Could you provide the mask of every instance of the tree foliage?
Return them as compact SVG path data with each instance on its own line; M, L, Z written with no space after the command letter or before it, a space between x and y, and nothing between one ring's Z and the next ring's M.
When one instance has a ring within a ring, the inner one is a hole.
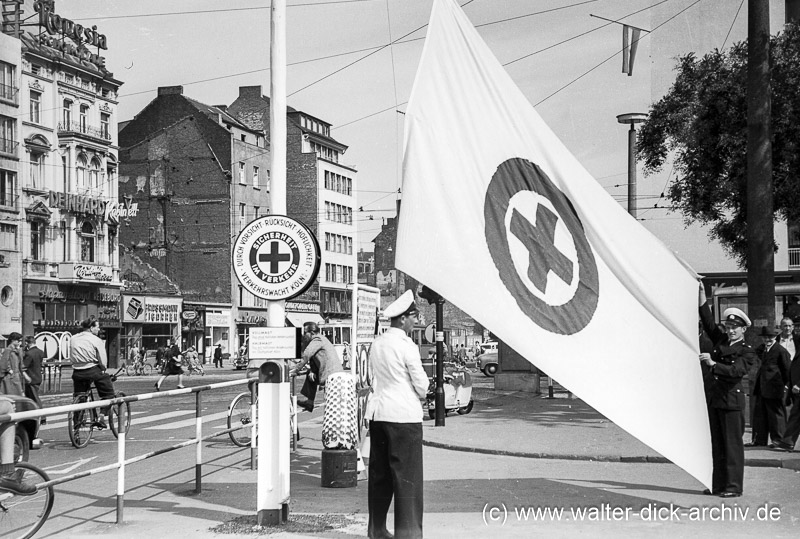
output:
M720 242L725 250L742 266L746 266L747 209L746 205L747 155L747 42L740 42L725 51L716 50L699 58L691 53L678 59L676 80L668 93L651 108L648 118L639 131L636 156L643 162L646 176L659 171L671 160L675 177L666 193L673 209L682 213L687 224L698 222L711 226L710 236ZM775 219L800 220L800 65L800 25L791 25L771 39L770 60L771 86L771 129Z

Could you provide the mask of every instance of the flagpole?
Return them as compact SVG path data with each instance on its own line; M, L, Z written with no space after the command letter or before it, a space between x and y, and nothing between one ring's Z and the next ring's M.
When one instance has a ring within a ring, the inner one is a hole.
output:
M260 526L287 523L289 510L289 443L284 443L281 418L289 417L288 399L284 398L288 367L286 360L272 360L262 365L259 381L258 429L253 431L253 437L259 431L257 501L257 521ZM269 133L271 193L270 202L270 214L285 215L287 211L286 194L286 0L272 0L270 26L270 129ZM267 311L268 327L281 328L285 326L285 300L267 301ZM265 383L276 371L281 374L279 381L272 377L272 383Z

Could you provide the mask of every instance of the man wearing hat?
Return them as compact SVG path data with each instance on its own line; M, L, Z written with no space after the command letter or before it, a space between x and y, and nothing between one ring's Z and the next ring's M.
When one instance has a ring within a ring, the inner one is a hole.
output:
M791 358L789 353L784 347L777 343L777 338L780 332L775 328L764 326L760 334L763 344L757 351L761 364L756 375L753 387L754 409L752 426L755 436L752 445L757 446L767 446L767 434L772 440L772 447L781 450L790 450L791 446L788 441L784 440L786 421L786 411L784 403L785 393L789 380L789 371L791 363Z
M712 489L704 493L718 495L725 498L741 496L743 489L744 461L744 446L743 442L745 398L742 380L756 359L755 351L744 342L744 335L751 322L745 313L737 308L726 309L723 313L724 332L715 323L701 282L699 312L703 327L714 345L712 352L700 353L700 360L709 368L708 409L711 434L713 467Z
M422 538L423 496L422 426L422 408L419 401L425 397L429 382L422 365L418 347L408 336L417 321L418 311L412 291L408 290L384 310L384 314L390 321L390 328L372 343L369 358L373 373L373 393L368 402L365 416L369 421L371 448L369 457L368 494L369 517L368 536L372 538L392 537L386 528L387 513L393 498L395 503L394 533L397 538Z
M0 394L24 396L24 385L22 359L22 344L23 336L17 332L12 332L6 336L7 346L0 354Z

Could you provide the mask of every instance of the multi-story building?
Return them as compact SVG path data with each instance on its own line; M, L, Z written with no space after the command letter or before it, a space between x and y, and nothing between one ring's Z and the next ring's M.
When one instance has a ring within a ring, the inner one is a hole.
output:
M22 332L22 258L20 249L21 207L19 199L19 88L21 61L21 43L18 39L4 34L0 34L0 341L5 338L1 337L13 331Z
M348 147L330 137L332 125L309 114L289 107L287 111L287 214L305 223L317 236L321 249L321 267L317 285L298 298L300 302L308 304L319 302L322 317L330 321L344 322L352 317L351 289L357 278L357 254L355 250L357 228L355 220L357 172L354 167L342 163L341 159ZM227 111L249 126L269 134L269 97L263 96L261 86L239 87L239 97L228 107ZM320 318L307 312L306 319Z
M129 341L144 337L145 342L167 337L172 331L182 331L183 345L194 345L206 355L219 343L226 352L234 352L244 340L251 326L266 323L266 302L241 288L231 267L231 249L234 240L245 224L268 213L270 194L269 151L264 133L248 126L226 112L224 106L209 106L185 96L181 86L159 87L157 97L120 129L121 158L120 195L138 205L139 211L121 231L121 241L145 262L156 268L179 286L183 301L180 315L184 323L143 324L132 322L124 328Z
M3 224L2 234L4 245L15 245L20 262L22 285L19 296L22 301L21 328L24 333L77 331L80 320L93 316L99 318L104 329L112 365L117 356L120 332L118 242L120 217L135 211L131 206L120 207L117 194L117 152L116 127L117 91L121 84L106 67L100 51L107 49L107 38L95 28L79 34L75 32L76 25L63 14L56 13L54 1L19 3L15 19L28 21L23 25L4 21L3 31L19 40L20 68L4 65L4 75L20 89L6 94L5 104L19 104L17 125L5 120L3 146L4 166L16 159L19 166L6 168L5 189L10 192L18 214L16 224Z

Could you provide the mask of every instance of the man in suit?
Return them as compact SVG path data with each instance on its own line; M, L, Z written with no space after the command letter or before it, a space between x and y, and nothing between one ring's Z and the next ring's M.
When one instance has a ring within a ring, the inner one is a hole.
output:
M761 364L756 375L753 387L753 396L755 400L753 419L753 431L759 436L753 440L753 445L760 446L767 446L767 434L772 440L772 447L785 450L790 449L789 444L784 441L784 436L786 424L786 412L784 404L785 390L788 383L791 358L788 351L776 342L779 332L776 328L764 326L760 334L763 343L757 351Z
M784 442L788 446L788 450L793 450L800 435L800 354L797 354L791 364L789 374L789 379L787 384L788 390L786 398L786 403L791 405L791 409L788 418L784 435ZM787 446L782 449L787 449Z
M41 407L42 405L39 395L39 390L42 380L42 365L44 358L44 352L36 346L35 338L29 335L26 339L26 344L27 348L23 357L23 374L25 381L24 391L26 396L35 402ZM42 416L41 421L42 424L46 423L46 418Z
M370 421L369 428L371 444L368 480L368 506L369 512L368 535L371 539L392 537L386 528L387 513L393 498L395 506L394 533L397 538L422 538L423 500L422 409L420 402L426 395L429 382L422 365L418 347L408 336L417 321L418 313L412 292L408 290L384 310L384 314L390 321L391 327L374 341L368 354L373 373L373 393L368 402L365 417Z
M754 351L744 340L744 335L751 322L744 312L736 308L726 309L723 314L724 332L714 323L713 316L706 300L705 292L701 283L699 315L704 329L714 345L712 352L700 353L700 360L710 368L708 407L711 434L713 466L712 489L706 494L715 494L725 498L742 496L743 488L744 464L744 446L743 442L745 397L742 380L757 357Z

